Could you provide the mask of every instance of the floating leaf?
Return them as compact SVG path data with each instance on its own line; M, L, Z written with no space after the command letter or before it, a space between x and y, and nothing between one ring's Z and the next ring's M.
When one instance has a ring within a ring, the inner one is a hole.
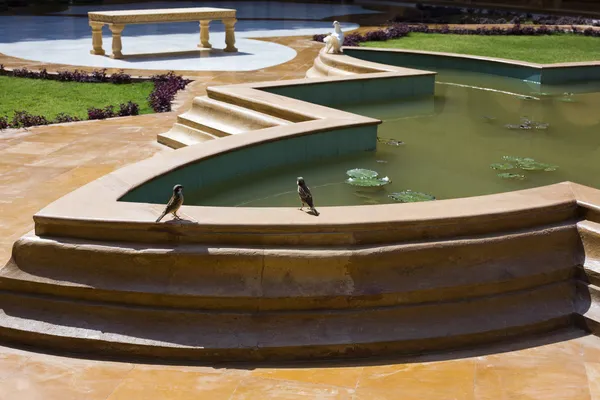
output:
M384 160L376 160L377 163L388 163L388 161Z
M544 130L548 128L550 124L549 123L545 123L537 122L535 124L535 128L537 129Z
M391 182L387 176L383 178L367 178L363 179L357 178L348 178L345 182L353 186L368 187L378 187L383 186Z
M521 99L524 100L539 100L536 97L524 95L521 95L517 97Z
M501 173L496 175L499 177L505 179L520 180L524 180L526 177L524 175L512 173Z
M573 103L578 102L574 99L569 97L565 97L557 99L562 102L569 103Z
M511 156L503 156L502 159L506 161L516 163L527 162L531 162L535 161L534 159L530 158L519 157Z
M496 117L484 115L481 117L484 121L488 122L492 122L496 120Z
M375 178L378 176L378 172L372 170L357 168L356 169L352 169L347 171L346 173L349 177L359 179L368 179Z
M558 166L542 163L535 161L526 161L519 163L519 168L524 170L533 171L548 171L546 172L554 171L559 168L558 167Z
M490 168L494 169L495 170L507 170L514 169L515 167L513 164L509 163L492 163L494 164L490 164Z
M404 203L412 202L416 202L429 201L435 200L435 197L431 195L425 193L412 191L413 190L406 190L404 191L391 193L388 197L396 201Z
M382 142L387 145L393 146L397 146L404 145L404 143L405 142L394 139L377 137L377 141Z

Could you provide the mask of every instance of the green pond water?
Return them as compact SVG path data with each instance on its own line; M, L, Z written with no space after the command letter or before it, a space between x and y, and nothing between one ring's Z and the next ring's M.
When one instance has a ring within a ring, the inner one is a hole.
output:
M357 205L395 203L390 194L409 190L430 194L438 200L490 194L536 187L568 180L600 189L600 84L542 87L537 84L482 74L438 71L435 96L431 98L383 104L370 104L343 108L347 111L384 120L378 131L379 140L376 151L344 158L336 158L310 164L293 165L232 181L194 193L186 192L186 204L254 207L299 206L295 178L302 175L311 189L317 206ZM346 183L346 170L361 168L377 171L380 177L389 177L391 183L379 188L356 187ZM511 164L516 168L508 170L495 170L489 166L496 163ZM541 166L529 160L517 162L504 160L506 156L532 159L547 166ZM503 178L497 175L505 173L521 175L516 179ZM545 167L554 171L533 170Z

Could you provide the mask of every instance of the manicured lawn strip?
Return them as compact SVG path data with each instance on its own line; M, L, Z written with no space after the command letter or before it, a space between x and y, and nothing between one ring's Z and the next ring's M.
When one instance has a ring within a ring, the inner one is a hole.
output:
M388 48L445 52L502 58L546 64L564 62L591 61L600 60L600 38L568 34L559 34L543 36L496 36L443 34L409 33L407 37L379 42L367 42L359 44L365 47Z
M146 114L154 112L148 102L148 97L154 87L153 81L127 84L63 82L47 80L0 76L0 116L7 116L11 119L15 110L25 110L34 115L41 115L49 119L54 119L58 113L63 113L86 120L88 107L103 108L111 104L118 110L119 104L131 101L139 105L140 114Z

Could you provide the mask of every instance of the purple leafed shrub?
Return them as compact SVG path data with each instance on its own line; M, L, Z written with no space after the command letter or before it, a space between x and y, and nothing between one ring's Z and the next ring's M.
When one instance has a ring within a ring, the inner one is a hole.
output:
M18 69L13 69L12 74L14 77L29 78L37 78L38 73L31 71L30 71L26 68L16 68Z
M114 106L110 106L107 106L103 109L96 108L94 107L88 108L88 119L91 120L98 120L115 117Z
M94 83L103 83L108 82L116 84L132 83L132 77L128 74L124 73L122 70L109 76L106 72L106 69L99 70L95 70L89 74L83 71L76 70L72 71L61 71L57 72L56 76L50 75L45 68L39 72L31 71L26 68L22 68L18 69L14 69L11 74L12 76L17 77L36 79L54 79L65 82ZM0 74L8 74L6 70L3 67L0 71Z
M8 119L7 117L0 117L0 130L1 130L9 128L9 124Z
M130 101L127 103L123 103L119 105L119 109L115 112L114 106L110 105L102 109L98 108L92 107L88 109L88 120L98 120L120 116L130 116L139 115L139 105Z
M324 38L328 35L324 34L315 34L313 37L313 41L319 42L323 42Z
M109 79L111 83L116 84L128 84L132 82L132 78L131 75L127 74L122 70L120 70L120 71L111 75Z
M402 24L394 24L386 28L368 32L366 34L352 33L346 36L344 42L344 46L358 46L361 42L370 41L382 41L404 37L411 33L449 34L466 35L519 35L528 36L549 35L570 32L574 34L595 37L600 37L600 30L596 30L591 28L582 29L575 26L565 29L555 26L551 28L545 25L535 27L530 25L522 25L518 23L509 28L491 27L465 28L450 28L447 24L436 28L431 28L423 24L414 25ZM313 40L322 42L322 38L326 35L314 35Z
M407 36L410 33L410 29L408 25L404 24L395 24L388 27L386 31L389 38L390 39L395 39Z
M364 40L367 41L385 41L389 39L391 39L387 30L376 30L374 31L370 31L364 34Z
M66 114L64 113L58 113L56 117L52 122L53 123L64 123L80 121L81 120L77 117L74 117Z
M125 104L121 103L119 106L119 110L117 113L118 116L132 116L139 115L139 105L130 101Z
M26 111L15 111L13 118L10 124L11 128L19 128L35 126L42 125L48 125L49 121L43 116L32 115Z
M424 23L439 24L450 23L469 24L501 24L509 21L514 22L518 21L522 22L529 21L536 25L589 25L600 26L600 21L582 17L574 17L551 15L542 15L538 14L535 16L530 13L525 13L491 9L468 9L453 7L417 4L416 9L420 11L419 15L398 16L391 22Z
M91 75L92 81L95 82L101 83L108 82L108 78L106 73L106 69L101 69L103 70L94 70Z
M166 74L152 76L152 80L154 81L154 89L149 96L148 101L155 112L166 112L171 111L171 103L178 91L183 89L192 81L184 79L180 76L175 75L172 71Z

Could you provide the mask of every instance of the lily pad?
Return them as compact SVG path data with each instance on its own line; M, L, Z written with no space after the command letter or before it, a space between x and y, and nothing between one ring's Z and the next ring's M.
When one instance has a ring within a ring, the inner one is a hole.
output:
M494 164L490 164L490 168L491 168L495 170L510 170L515 168L515 165L514 165L510 163L492 163Z
M549 172L558 170L558 166L548 164L535 161L526 161L524 162L519 163L519 168L524 170L531 171L544 171Z
M388 177L380 178L363 178L365 179L357 178L351 178L346 179L346 183L354 186L365 187L378 187L383 186L391 182Z
M503 156L502 159L509 162L518 163L527 162L531 162L535 161L534 159L530 158L519 157L513 156Z
M523 180L527 178L524 175L512 173L498 173L497 176L504 179L519 180Z
M372 170L357 168L356 169L352 169L347 171L346 173L350 178L363 179L370 179L375 178L378 176L378 172Z
M402 203L415 202L429 201L436 200L434 196L425 193L408 190L403 190L405 191L391 193L388 197L394 200Z

